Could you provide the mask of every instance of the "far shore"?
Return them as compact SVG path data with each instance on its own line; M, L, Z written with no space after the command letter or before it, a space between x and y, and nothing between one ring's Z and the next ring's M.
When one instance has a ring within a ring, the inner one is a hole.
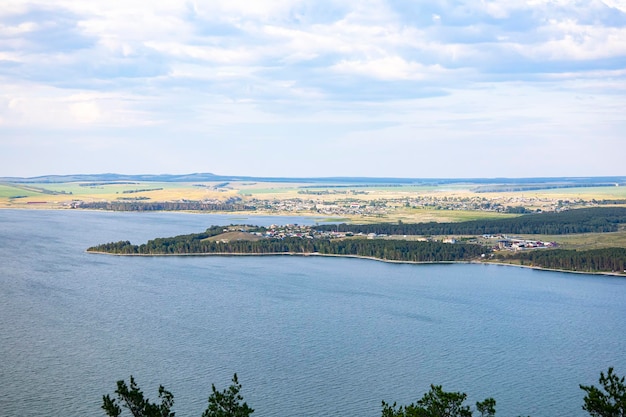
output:
M220 256L224 257L235 256L299 256L306 257L310 256L331 257L360 259L399 264L429 265L450 264L492 265L523 268L531 269L540 271L555 272L589 275L600 275L618 277L626 277L626 274L615 272L592 272L565 270L545 268L533 266L486 260L450 261L411 261L389 260L379 258L355 255L325 254L317 252L308 253L288 252L256 253L232 253L228 252L212 253L161 254L122 254L99 251L85 251L88 253L115 256L137 256L141 257L196 256Z
M144 211L120 210L84 209L76 209L65 206L54 206L42 204L40 205L35 204L27 206L6 206L0 205L0 210L49 211L65 211L88 212L113 213L163 213L201 215L211 215L226 216L244 220L249 217L300 217L315 220L320 223L335 222L340 222L345 223L355 220L349 216L338 216L322 215L318 213L306 212L282 212L260 211L210 211L188 210L154 210Z

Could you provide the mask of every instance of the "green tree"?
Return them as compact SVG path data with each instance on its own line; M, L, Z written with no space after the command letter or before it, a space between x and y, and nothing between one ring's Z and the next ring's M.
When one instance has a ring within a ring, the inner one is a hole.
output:
M496 400L492 398L488 398L481 402L477 402L476 404L477 410L480 414L481 417L494 417L495 415L495 410Z
M123 380L117 381L116 398L112 398L108 395L104 395L102 407L108 417L119 417L122 413L123 409L127 409L133 417L175 417L175 413L170 411L175 401L172 393L160 386L158 391L161 404L151 403L144 395L131 374L129 387ZM208 398L209 405L201 417L248 417L255 411L246 404L240 394L241 387L236 374L234 374L231 386L220 392L212 384L212 393Z
M469 406L463 404L468 396L464 393L458 392L445 392L440 385L431 385L430 391L414 404L396 407L396 404L390 405L384 401L382 403L382 417L472 417L472 412ZM495 414L495 407L496 401L492 398L487 398L482 402L478 402L476 406L482 417L493 417Z
M115 392L117 395L117 400L112 398L108 395L103 396L103 403L102 407L108 416L113 417L121 416L122 408L128 409L133 417L174 417L175 413L170 411L174 402L173 395L162 386L159 385L158 396L161 400L160 404L150 402L148 398L144 398L144 395L137 385L132 375L130 377L130 389L123 380L117 381L117 388Z
M588 386L580 385L580 388L587 393L584 399L584 404L582 408L594 417L626 417L626 390L625 377L620 377L615 374L613 367L610 367L606 376L602 371L598 382L603 386L600 388L592 385Z
M243 398L240 394L241 385L238 381L237 374L235 373L232 379L232 383L230 387L220 392L216 389L215 385L212 385L212 393L208 399L209 405L202 415L202 417L248 417L255 411L244 402L242 404Z

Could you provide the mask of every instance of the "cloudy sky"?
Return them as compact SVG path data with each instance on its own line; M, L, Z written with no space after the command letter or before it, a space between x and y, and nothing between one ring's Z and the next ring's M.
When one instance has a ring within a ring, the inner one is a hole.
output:
M0 176L114 172L146 174L208 172L219 174L269 176L470 177L514 177L626 175L626 0L156 0L2 0L0 7Z

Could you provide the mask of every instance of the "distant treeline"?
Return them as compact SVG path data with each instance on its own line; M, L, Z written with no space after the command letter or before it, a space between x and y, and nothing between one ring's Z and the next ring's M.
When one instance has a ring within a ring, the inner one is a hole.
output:
M574 184L579 185L604 183L615 184L626 184L626 177L570 177L518 178L382 178L356 177L326 177L322 178L316 177L312 178L292 177L258 177L217 175L210 173L193 173L195 174L171 175L136 175L114 174L66 175L50 175L26 178L20 177L0 177L0 182L23 183L45 183L82 182L111 182L124 181L147 182L195 182L234 181L308 183L333 184L361 184L366 185L377 184L383 186L398 184L415 185L421 185L474 184L556 184Z
M93 187L109 185L133 185L138 184L137 182L123 181L116 181L112 182L98 182L84 183L78 184L79 186L84 187Z
M359 233L370 233L396 235L476 235L505 233L528 234L559 234L601 232L613 232L618 230L619 224L626 223L626 207L596 207L558 212L528 214L513 218L501 219L478 220L454 223L438 223L434 222L422 223L399 223L319 225L313 228L322 231L333 231Z
M298 188L304 189L308 189L331 188L373 188L371 187L380 188L403 187L407 184L387 183L389 184L381 183L374 184L357 184L359 185L351 184L344 184L340 185L336 184L323 184L315 185L301 186Z
M601 200L597 201L598 200L594 200L592 201L602 205L609 205L613 204L618 205L616 204L625 205L626 203L626 199L603 199L605 200Z
M252 255L271 254L303 254L320 253L318 254L371 257L383 260L421 262L435 262L458 261L476 259L490 250L480 245L468 244L450 244L435 242L424 242L393 240L348 239L340 240L292 238L276 239L265 239L257 241L236 240L225 242L204 240L212 233L197 234L183 235L170 238L158 238L141 245L134 245L127 241L108 243L89 248L88 251L121 254L161 255L166 254L174 255L193 254L248 254Z
M509 184L503 185L487 185L476 187L471 190L476 193L499 192L514 192L539 190L554 189L571 188L594 187L613 187L617 185L623 185L623 183L609 182L598 182L596 183L578 183L556 184L544 183L520 185L513 185Z
M505 259L518 259L522 265L537 266L544 268L588 272L595 272L599 271L612 272L618 272L622 273L626 271L626 248L606 248L581 251L560 249L550 250L539 250L519 252L512 255L503 257Z
M247 211L256 210L255 206L249 206L244 204L232 203L209 203L193 201L183 202L149 202L127 201L114 201L110 202L85 202L75 207L79 208L118 211Z
M158 188L147 188L143 189L127 190L122 191L122 193L128 194L129 193L137 193L162 190L164 189L161 187Z

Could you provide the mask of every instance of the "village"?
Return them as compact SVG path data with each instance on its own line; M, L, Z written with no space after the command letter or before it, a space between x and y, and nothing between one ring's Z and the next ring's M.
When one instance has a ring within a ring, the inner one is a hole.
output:
M383 217L396 211L408 209L418 209L468 211L519 214L534 212L557 212L577 208L598 206L598 201L579 199L554 199L546 197L502 196L488 198L483 196L463 197L446 195L438 196L431 195L396 198L361 199L353 197L345 198L329 199L328 194L320 194L320 198L312 199L297 198L277 199L241 198L239 201L256 210L274 213L313 213L325 215L348 216Z
M373 234L365 235L361 233L355 234L350 232L328 231L321 231L309 226L294 224L287 224L285 225L271 225L268 227L230 226L225 228L223 232L245 232L261 238L283 239L288 238L317 239L338 239L359 236L366 236L371 239L377 237L381 238L387 236Z
M420 241L439 242L451 244L462 243L469 243L482 244L489 247L495 251L513 251L535 249L555 248L559 245L555 242L551 242L532 239L525 239L499 234L486 234L479 237L419 236L398 236L383 234L342 232L338 230L330 231L318 230L311 226L292 224L285 224L259 228L247 226L230 226L225 228L223 232L245 232L261 238L281 239L290 238L313 239L335 239L356 238L379 239L404 239Z

